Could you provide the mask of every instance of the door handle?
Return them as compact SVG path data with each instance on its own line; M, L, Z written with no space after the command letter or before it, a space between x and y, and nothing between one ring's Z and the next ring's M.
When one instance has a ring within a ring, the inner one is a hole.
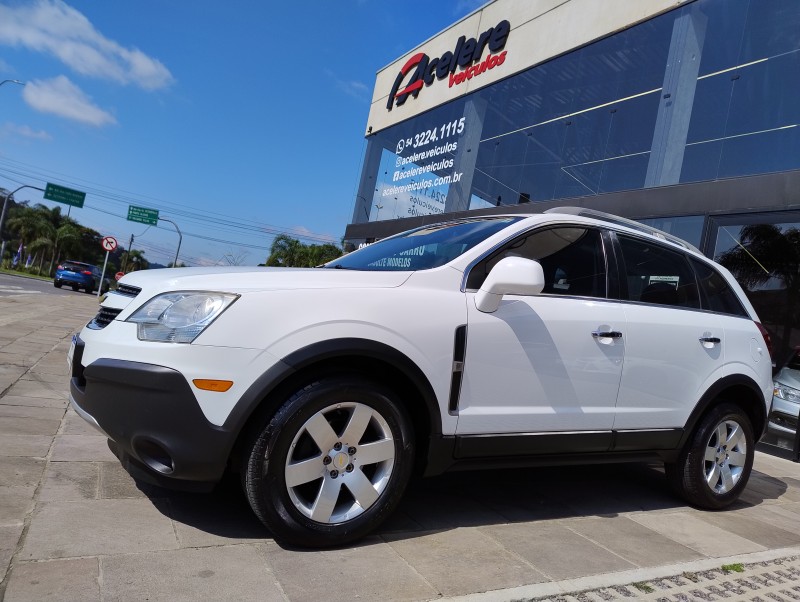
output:
M622 338L622 333L618 331L593 331L592 336L596 338L611 338L615 339Z
M718 337L703 336L705 337L699 337L699 341L703 343L719 344L722 340Z

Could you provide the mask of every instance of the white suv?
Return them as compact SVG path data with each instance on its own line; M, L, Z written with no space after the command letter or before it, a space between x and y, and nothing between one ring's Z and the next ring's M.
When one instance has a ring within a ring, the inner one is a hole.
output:
M153 270L129 274L103 299L99 315L76 336L72 351L71 401L77 412L109 436L123 465L136 477L170 487L211 488L227 468L240 472L251 507L279 541L302 546L340 545L366 535L385 519L397 504L413 471L434 475L451 468L614 461L664 461L669 480L687 501L702 508L720 508L736 500L747 482L772 393L771 360L764 332L752 307L731 274L683 241L633 222L587 210L564 208L542 214L476 217L428 225L372 244L316 269L265 268Z

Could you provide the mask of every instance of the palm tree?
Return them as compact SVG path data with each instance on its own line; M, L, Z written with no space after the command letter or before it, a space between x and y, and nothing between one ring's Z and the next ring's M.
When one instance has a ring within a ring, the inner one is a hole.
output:
M132 249L126 253L123 264L124 268L123 271L131 272L146 269L149 267L149 262L144 257L144 251Z
M7 221L10 232L16 232L22 247L29 247L35 240L37 245L40 249L42 245L38 239L45 236L51 226L42 211L24 204L15 212L14 216Z
M269 256L266 262L266 266L273 266L294 267L302 265L303 259L303 246L300 241L284 234L277 235L272 243Z
M80 226L72 220L64 220L63 224L57 228L55 240L53 244L53 253L51 257L50 266L48 273L52 273L54 263L60 261L60 252L64 252L67 255L79 253L81 244L81 235Z

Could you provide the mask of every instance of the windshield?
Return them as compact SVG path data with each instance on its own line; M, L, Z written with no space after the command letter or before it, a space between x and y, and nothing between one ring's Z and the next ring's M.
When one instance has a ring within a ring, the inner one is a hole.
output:
M429 269L441 266L451 261L479 243L513 223L519 220L523 217L495 217L456 221L425 226L377 242L328 263L324 267L331 268L378 271L412 271Z

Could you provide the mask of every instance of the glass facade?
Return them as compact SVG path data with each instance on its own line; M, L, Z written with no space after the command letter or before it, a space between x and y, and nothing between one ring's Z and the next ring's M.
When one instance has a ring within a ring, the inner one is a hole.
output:
M800 8L798 0L699 0L513 76L370 136L352 223L358 223L565 198L798 169L800 164ZM691 234L690 241L699 244L702 216L673 224Z
M774 214L753 214L742 216L730 216L712 219L712 238L714 259L729 269L740 283L772 338L773 350L773 359L778 367L786 363L800 344L800 214L789 212Z

